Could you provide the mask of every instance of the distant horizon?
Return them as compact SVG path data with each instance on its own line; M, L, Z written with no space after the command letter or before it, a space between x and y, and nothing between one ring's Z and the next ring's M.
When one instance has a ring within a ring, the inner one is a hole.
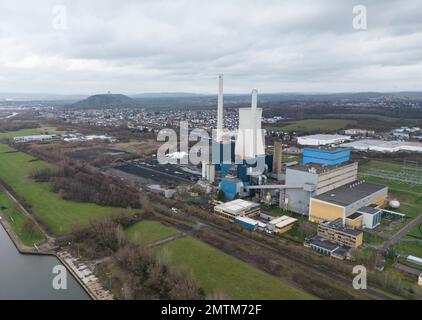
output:
M133 93L111 92L99 92L90 94L78 93L65 94L63 93L50 93L12 92L0 92L0 98L4 101L9 99L14 100L15 98L9 96L27 96L27 98L41 96L49 97L76 98L82 98L96 95L117 94L121 94L133 98L142 98L143 95L147 96L172 95L199 96L217 96L218 93L176 91L174 92L149 92ZM303 96L312 95L323 95L354 94L398 94L403 93L422 94L422 88L420 91L416 90L384 91L344 91L306 92L302 91L280 92L258 92L258 95L305 95ZM247 96L252 93L240 92L238 93L228 92L223 94L226 96ZM44 100L50 100L49 98Z
M270 1L261 2L255 1L228 0L223 2L200 2L192 0L177 2L167 0L153 1L120 0L117 6L114 1L41 0L26 1L25 5L11 1L2 3L0 13L1 28L0 43L0 90L7 93L58 95L87 95L110 91L130 95L139 93L184 92L212 95L217 94L218 74L224 73L224 91L231 94L249 94L254 87L263 93L319 94L353 92L417 92L422 89L422 1L408 0L404 6L401 2L366 0L359 4L355 0L335 1L326 0Z

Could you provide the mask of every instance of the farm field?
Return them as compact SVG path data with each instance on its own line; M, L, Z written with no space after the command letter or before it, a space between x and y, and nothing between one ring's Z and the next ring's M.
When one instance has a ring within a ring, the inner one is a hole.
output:
M145 244L170 237L179 233L179 231L173 228L164 225L157 221L148 220L144 220L137 223L125 230L125 234L128 239L132 242L136 244Z
M289 122L284 124L280 124L279 126L266 126L266 130L285 131L299 131L306 132L322 130L339 130L344 128L349 125L353 125L357 123L357 121L352 119L308 119L306 120L301 120Z
M60 131L57 131L55 127L49 126L41 126L40 128L24 129L17 131L4 132L0 132L0 138L7 139L14 137L21 136L33 135L46 134L55 134L59 132Z
M185 237L154 248L158 251L166 248L170 250L170 264L176 266L192 270L193 274L200 282L206 293L214 292L220 290L226 293L230 299L312 299L312 296L298 289L294 288L277 278L269 275L200 241L190 237Z
M25 228L25 224L28 218L15 206L13 201L9 197L8 195L0 191L0 213L8 222L13 230L17 235L24 245L31 246L35 243L35 244L39 244L44 243L45 239L43 235L36 227L32 230L28 230Z
M39 183L28 178L29 173L35 168L50 166L47 163L36 159L29 155L15 150L4 144L0 144L0 178L6 183L22 198L29 203L33 212L48 228L54 235L58 235L68 233L73 224L80 224L84 225L93 219L103 217L120 211L123 209L109 207L105 207L94 204L76 202L64 200L57 194L50 191L49 183Z

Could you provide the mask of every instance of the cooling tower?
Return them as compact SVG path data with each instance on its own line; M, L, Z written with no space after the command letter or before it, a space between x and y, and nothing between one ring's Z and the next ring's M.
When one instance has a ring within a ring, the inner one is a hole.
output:
M265 155L264 138L265 131L261 129L262 109L257 107L257 92L254 88L252 92L252 101L251 108L243 108L239 109L239 126L235 149L236 158L244 160L258 158L256 157Z

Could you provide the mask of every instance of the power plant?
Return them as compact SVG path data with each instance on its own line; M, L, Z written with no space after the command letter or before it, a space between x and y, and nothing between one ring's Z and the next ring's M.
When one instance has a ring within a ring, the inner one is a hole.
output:
M225 199L234 201L239 198L254 198L271 205L276 204L284 210L308 216L310 221L318 223L325 221L340 221L345 228L373 228L379 225L381 208L387 203L388 187L358 180L358 163L350 160L350 148L327 145L323 143L306 143L315 147L304 147L302 163L289 166L282 161L282 141L275 141L271 152L266 153L265 142L265 131L261 126L263 109L258 107L258 91L254 88L251 93L251 108L239 108L239 120L236 135L228 137L224 130L223 87L223 75L219 75L217 110L217 135L212 141L212 163L203 163L203 181L210 183L218 183L219 189L224 195ZM251 217L239 213L239 218L250 227L260 225L250 220ZM318 136L319 141L324 137Z

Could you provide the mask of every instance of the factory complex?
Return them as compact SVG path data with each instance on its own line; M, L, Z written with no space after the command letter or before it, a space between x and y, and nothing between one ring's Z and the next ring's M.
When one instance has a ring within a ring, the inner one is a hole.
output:
M236 133L225 130L223 123L223 78L220 74L219 83L217 118L217 133L210 141L211 161L201 163L202 167L201 177L197 185L207 192L218 191L218 203L214 207L213 214L217 217L238 225L252 232L258 231L268 234L280 234L289 231L298 221L317 224L317 234L304 240L304 246L339 259L347 258L350 248L360 247L363 243L363 229L377 229L385 212L384 207L388 201L388 186L358 180L358 162L350 160L351 150L356 149L359 141L350 142L352 136L344 135L320 134L299 137L296 142L303 147L301 161L283 163L283 144L275 139L271 148L265 146L265 131L261 129L262 109L258 107L257 89L252 90L251 99L251 108L239 108L239 126ZM271 206L276 206L281 210L281 214L272 213ZM390 144L399 145L413 145L413 143L397 142ZM267 204L265 208L261 208L263 203Z

